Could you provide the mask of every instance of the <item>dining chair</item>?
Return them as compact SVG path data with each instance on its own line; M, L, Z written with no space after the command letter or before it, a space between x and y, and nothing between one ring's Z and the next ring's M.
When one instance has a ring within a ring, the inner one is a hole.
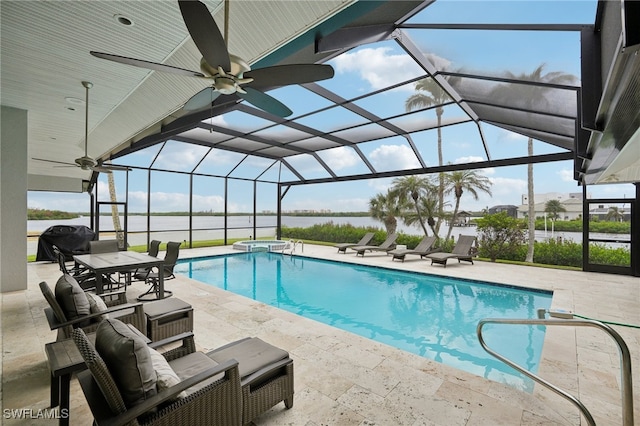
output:
M160 298L159 291L159 271L155 271L155 268L150 268L134 275L137 280L144 281L150 285L149 289L138 297L139 301L155 300ZM163 274L163 279L166 280L175 278L174 271L173 273L179 254L180 242L168 242L164 259ZM165 297L168 297L172 295L172 291L164 289Z

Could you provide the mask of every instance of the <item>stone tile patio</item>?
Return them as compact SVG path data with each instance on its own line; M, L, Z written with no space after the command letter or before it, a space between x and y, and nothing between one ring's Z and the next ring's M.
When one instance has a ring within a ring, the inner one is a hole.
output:
M196 342L201 350L212 349L241 337L257 336L290 352L295 361L295 404L290 411L280 404L256 420L255 425L516 425L571 425L586 424L574 406L548 390L537 386L532 395L388 346L183 277L166 282L174 295L194 305ZM339 255L333 247L306 245L301 255L544 289L554 290L552 308L568 309L588 317L629 324L640 324L640 279L631 277L477 262L473 265L452 263L445 269L414 257L403 263L393 262L385 254L375 253L356 258L353 252ZM55 333L50 331L43 313L46 303L37 285L43 279L53 286L59 275L57 264L33 263L28 266L28 290L1 295L2 362L1 366L3 425L56 424L56 420L36 419L7 419L7 409L45 410L49 401L49 375L43 344L55 340ZM619 355L613 341L599 330L580 327L547 327L539 373L544 378L576 395L592 413L598 425L622 425L621 409ZM639 385L640 329L613 326L625 339L632 353L636 422L640 421ZM91 416L77 381L72 379L71 394L71 425L91 425ZM230 246L204 249L180 250L182 258L233 252ZM143 291L144 283L137 283L129 288L130 300Z

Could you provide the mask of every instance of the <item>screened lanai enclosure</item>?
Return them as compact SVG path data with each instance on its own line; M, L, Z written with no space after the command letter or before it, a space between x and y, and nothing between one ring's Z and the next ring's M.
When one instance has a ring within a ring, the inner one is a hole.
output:
M235 95L221 95L199 111L175 109L131 137L122 138L98 160L129 169L112 173L114 194L105 174L93 173L86 186L93 191L97 214L117 203L126 229L134 219L145 221L137 231L147 241L168 235L187 242L215 238L252 238L279 235L282 211L305 210L305 199L325 193L325 210L338 211L348 200L340 196L341 189L356 182L383 187L394 177L475 169L488 173L498 167L524 180L528 164L535 164L535 174L557 174L573 180L586 200L592 185L613 183L626 186L624 198L610 201L629 205L633 225L630 239L624 242L636 260L625 271L639 275L640 213L636 203L639 197L638 148L638 61L637 8L634 2L573 1L569 2L468 2L438 1L345 2L321 20L315 27L252 61L251 69L295 63L321 63L333 66L334 77L314 82L279 86L263 79L259 87L293 111L284 117L263 110ZM187 86L184 78L136 68L145 83L162 79L168 98L182 90L194 93L207 85ZM149 213L188 212L178 227L164 224L162 218ZM100 68L116 74L135 67L96 59ZM88 138L109 139L107 125L94 125ZM261 2L232 2L246 15ZM169 54L169 64L182 66L187 62L179 52ZM120 117L125 121L146 111L140 108ZM222 2L205 2L220 14ZM594 238L585 230L584 242Z

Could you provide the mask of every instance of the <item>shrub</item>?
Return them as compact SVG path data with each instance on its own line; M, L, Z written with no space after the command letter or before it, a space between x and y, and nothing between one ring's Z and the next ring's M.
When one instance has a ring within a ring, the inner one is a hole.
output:
M503 259L510 253L519 247L524 241L524 233L520 225L519 221L511 217L505 212L495 214L487 215L478 220L478 242L479 248L478 252L481 257L488 257L492 262L499 258Z

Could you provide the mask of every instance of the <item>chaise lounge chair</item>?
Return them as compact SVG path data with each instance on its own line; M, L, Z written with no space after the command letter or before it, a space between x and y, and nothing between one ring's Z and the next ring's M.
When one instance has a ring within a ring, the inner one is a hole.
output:
M374 236L374 232L369 232L364 235L359 242L355 243L339 243L334 246L338 248L338 253L346 253L346 249L351 247L358 246L362 246L366 245L370 243Z
M393 255L392 261L397 259L404 262L406 254L414 254L419 255L421 259L430 254L436 251L436 250L432 248L436 240L436 236L425 236L421 241L414 249L393 249L387 253Z
M442 252L429 254L425 256L431 260L432 266L434 263L441 264L445 267L448 259L458 259L458 262L463 261L473 262L471 251L473 243L475 242L476 238L475 236L464 235L460 235L451 253L446 253Z
M359 255L363 256L366 251L374 252L372 251L381 251L388 252L395 248L395 242L397 238L397 233L393 233L387 237L387 238L383 243L378 246L370 245L360 245L349 248L356 251L356 256Z
M193 333L184 333L152 344L118 320L105 319L96 331L94 345L80 328L73 331L73 338L89 370L78 372L77 377L94 418L94 424L127 425L131 424L150 425L249 425L258 416L283 401L286 408L292 408L294 394L293 361L287 352L257 338L247 338L236 341L207 353L196 351ZM150 349L173 347L162 354ZM175 347L182 340L182 346Z

